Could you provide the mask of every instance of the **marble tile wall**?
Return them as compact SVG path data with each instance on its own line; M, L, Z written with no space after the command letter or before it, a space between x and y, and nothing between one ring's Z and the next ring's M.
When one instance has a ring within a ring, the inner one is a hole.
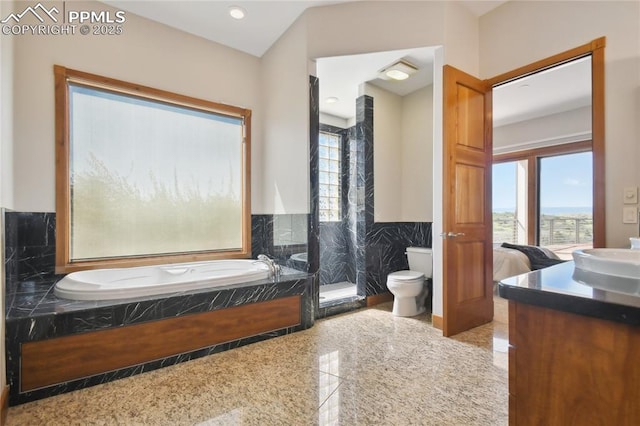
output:
M343 195L342 200L342 220L338 222L319 222L319 243L320 257L319 274L320 286L345 281L355 283L355 270L354 253L357 248L349 235L350 224L349 217L349 204L348 197L352 176L350 172L355 165L350 162L351 153L349 139L350 130L320 123L320 131L341 135L341 191Z
M4 211L5 233L5 251L6 293L10 294L16 292L16 283L27 281L32 282L36 285L53 278L55 269L55 213L32 213Z
M431 223L423 222L394 222L392 223L375 223L367 233L367 293L377 294L387 290L386 283L387 275L391 272L408 269L408 262L405 253L407 247L432 247L432 230Z
M320 258L320 267L319 274L320 286L324 285L346 281L355 282L353 271L355 270L350 260L351 248L349 245L348 236L343 222L320 222L320 238L319 242Z
M356 204L357 236L358 246L364 248L356 255L357 277L357 284L359 293L363 293L367 296L378 294L386 291L386 287L370 285L368 276L374 272L370 268L375 267L376 264L367 260L370 256L368 252L369 237L374 221L374 98L365 95L356 99L356 118L355 139L357 146L358 157L357 206Z
M252 215L252 258L256 258L260 254L265 254L275 259L281 265L290 267L297 270L307 272L311 272L308 260L308 225L309 219L307 214L294 214L290 215Z
M310 191L310 197L309 201L310 209L308 219L308 243L309 247L308 254L308 272L318 274L320 263L319 238L320 237L319 220L319 175L318 171L319 137L319 131L320 127L319 118L319 79L314 76L309 76L309 121L310 125L309 130L309 149L310 165L309 169ZM316 291L320 282L316 274L315 285ZM316 306L318 306L318 302L319 291L316 292Z

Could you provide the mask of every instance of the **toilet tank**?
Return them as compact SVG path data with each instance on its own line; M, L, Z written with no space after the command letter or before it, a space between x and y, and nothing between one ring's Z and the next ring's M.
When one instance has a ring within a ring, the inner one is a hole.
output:
M407 247L406 252L408 260L410 270L416 271L424 273L425 278L432 278L432 249L419 247Z

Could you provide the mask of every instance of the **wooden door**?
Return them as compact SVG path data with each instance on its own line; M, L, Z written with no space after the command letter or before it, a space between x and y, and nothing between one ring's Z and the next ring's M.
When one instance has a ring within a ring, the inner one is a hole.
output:
M450 336L491 321L493 317L491 182L492 143L491 102L491 87L476 78L449 66L444 66L444 74L443 213L443 335Z

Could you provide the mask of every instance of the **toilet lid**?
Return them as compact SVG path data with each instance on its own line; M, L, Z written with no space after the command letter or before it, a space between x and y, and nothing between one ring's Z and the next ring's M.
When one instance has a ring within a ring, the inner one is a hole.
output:
M407 270L402 270L404 271L399 271L389 274L389 277L399 281L406 281L419 279L424 278L424 274L422 272Z

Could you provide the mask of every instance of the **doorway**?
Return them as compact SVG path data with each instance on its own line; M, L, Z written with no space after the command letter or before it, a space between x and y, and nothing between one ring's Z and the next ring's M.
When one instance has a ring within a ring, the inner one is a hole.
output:
M529 244L538 245L546 241L541 230L540 217L546 206L541 206L538 182L547 159L564 155L587 153L591 167L591 199L592 241L593 247L604 247L606 239L605 230L604 147L604 56L605 38L603 37L573 49L495 77L486 82L493 88L494 111L501 101L499 95L500 88L508 85L514 88L536 90L536 106L530 107L531 114L528 120L520 120L520 124L509 126L509 118L499 117L498 127L494 124L494 159L495 163L526 158L528 171L526 203L527 229L525 241ZM513 130L517 128L543 132L528 140L520 138L514 142ZM522 92L512 91L508 96L526 98ZM544 88L531 87L538 81L544 84ZM577 179L571 179L564 183L575 184ZM507 108L514 104L504 103L503 107Z
M491 145L491 126L487 129L480 124L490 118L491 108L484 117L480 112L492 103L492 88L528 75L532 75L579 58L591 56L592 111L591 116L593 167L593 247L605 246L604 177L604 55L605 39L601 38L576 48L484 81L454 69L448 75L444 72L443 86L445 102L443 140L443 151L441 158L454 159L443 163L442 212L443 228L440 233L443 237L442 282L442 297L443 317L437 321L442 325L444 335L449 336L491 320L486 314L490 309L483 310L479 313L469 308L470 302L487 300L492 293L492 256L490 246L486 247L484 241L467 241L466 232L457 225L456 219L467 219L464 214L455 216L466 209L456 209L456 204L449 200L460 200L468 204L460 190L464 191L468 182L479 187L491 179L491 167L486 168L473 179L468 176L472 173L460 174L466 170L455 162L456 155L451 155L451 150L466 144L456 140L458 133L454 124L462 118L467 125L464 129L467 138L466 145L474 147L477 152ZM470 250L474 260L455 254L466 248L470 248L473 242L475 250ZM489 206L487 217L491 218L491 197L482 206ZM481 144L482 131L488 138L488 143ZM474 279L468 280L469 270L475 270ZM489 156L485 164L491 166L493 156ZM490 241L491 224L489 219L487 226ZM438 270L433 270L436 284ZM491 185L486 193L491 195ZM445 70L453 68L445 65ZM475 115L468 115L471 110ZM479 230L472 235L479 235Z
M309 228L317 235L318 259L318 316L325 316L325 305L352 305L351 301L376 303L390 299L385 279L389 273L408 268L406 247L431 247L432 176L431 172L433 81L433 49L428 47L315 59L319 91L310 97L317 109L318 128L310 149L311 171L311 217L317 217L317 225ZM410 76L400 80L391 80L381 71L400 63L414 66ZM317 246L310 241L310 249Z
M493 86L493 239L495 244L508 243L540 246L550 250L562 259L570 260L572 250L593 247L594 187L592 133L592 70L591 55L587 55Z
M354 129L345 129L320 122L319 143L318 142L319 210L319 247L320 251L319 278L319 305L321 309L340 303L347 303L357 300L356 259L357 241L354 237L357 233L357 203L350 201L350 195L356 191L358 170L357 157L357 144L355 138Z

